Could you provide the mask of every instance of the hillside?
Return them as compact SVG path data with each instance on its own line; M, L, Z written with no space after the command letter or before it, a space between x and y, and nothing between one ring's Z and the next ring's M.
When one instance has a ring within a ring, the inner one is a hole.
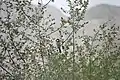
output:
M87 10L85 18L90 20L93 19L119 19L120 17L120 7L119 6L104 4L101 4L97 5L93 7L92 7L88 10Z

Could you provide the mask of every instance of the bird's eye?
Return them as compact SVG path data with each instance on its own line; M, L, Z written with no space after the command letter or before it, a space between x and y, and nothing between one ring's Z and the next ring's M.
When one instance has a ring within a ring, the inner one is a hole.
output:
M59 39L56 39L57 42L59 42Z

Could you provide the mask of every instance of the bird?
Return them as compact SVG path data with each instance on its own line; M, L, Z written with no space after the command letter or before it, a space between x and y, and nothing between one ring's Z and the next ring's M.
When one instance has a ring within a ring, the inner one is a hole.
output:
M61 44L60 39L56 39L56 44L59 51L61 54Z

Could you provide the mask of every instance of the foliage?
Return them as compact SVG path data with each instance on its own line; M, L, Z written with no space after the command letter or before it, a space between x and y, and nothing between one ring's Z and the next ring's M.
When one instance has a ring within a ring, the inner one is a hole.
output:
M89 1L83 0L68 0L68 5L70 9L69 11L62 10L65 12L69 14L70 15L67 20L61 17L61 26L57 28L53 26L55 25L54 19L50 17L52 16L50 15L46 17L44 15L46 11L46 7L51 0L46 4L44 5L32 6L31 1L25 0L4 0L0 5L0 9L2 14L6 14L5 15L0 17L0 71L1 69L0 78L2 80L37 80L119 80L120 78L120 46L118 45L119 41L119 28L114 25L109 26L107 25L109 22L104 23L103 25L99 26L99 29L95 29L94 31L94 35L92 36L85 35L83 30L83 34L81 37L78 32L89 22L83 22L85 12ZM60 37L59 37L61 44L60 42L62 49L62 53L59 53L57 48L54 44L55 39L51 37L52 34L56 34L56 32L58 32Z

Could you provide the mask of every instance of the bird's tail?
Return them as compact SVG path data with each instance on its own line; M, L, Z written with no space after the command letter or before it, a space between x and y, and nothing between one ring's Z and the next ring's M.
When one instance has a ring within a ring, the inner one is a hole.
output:
M61 53L61 51L60 47L58 48L60 53Z

